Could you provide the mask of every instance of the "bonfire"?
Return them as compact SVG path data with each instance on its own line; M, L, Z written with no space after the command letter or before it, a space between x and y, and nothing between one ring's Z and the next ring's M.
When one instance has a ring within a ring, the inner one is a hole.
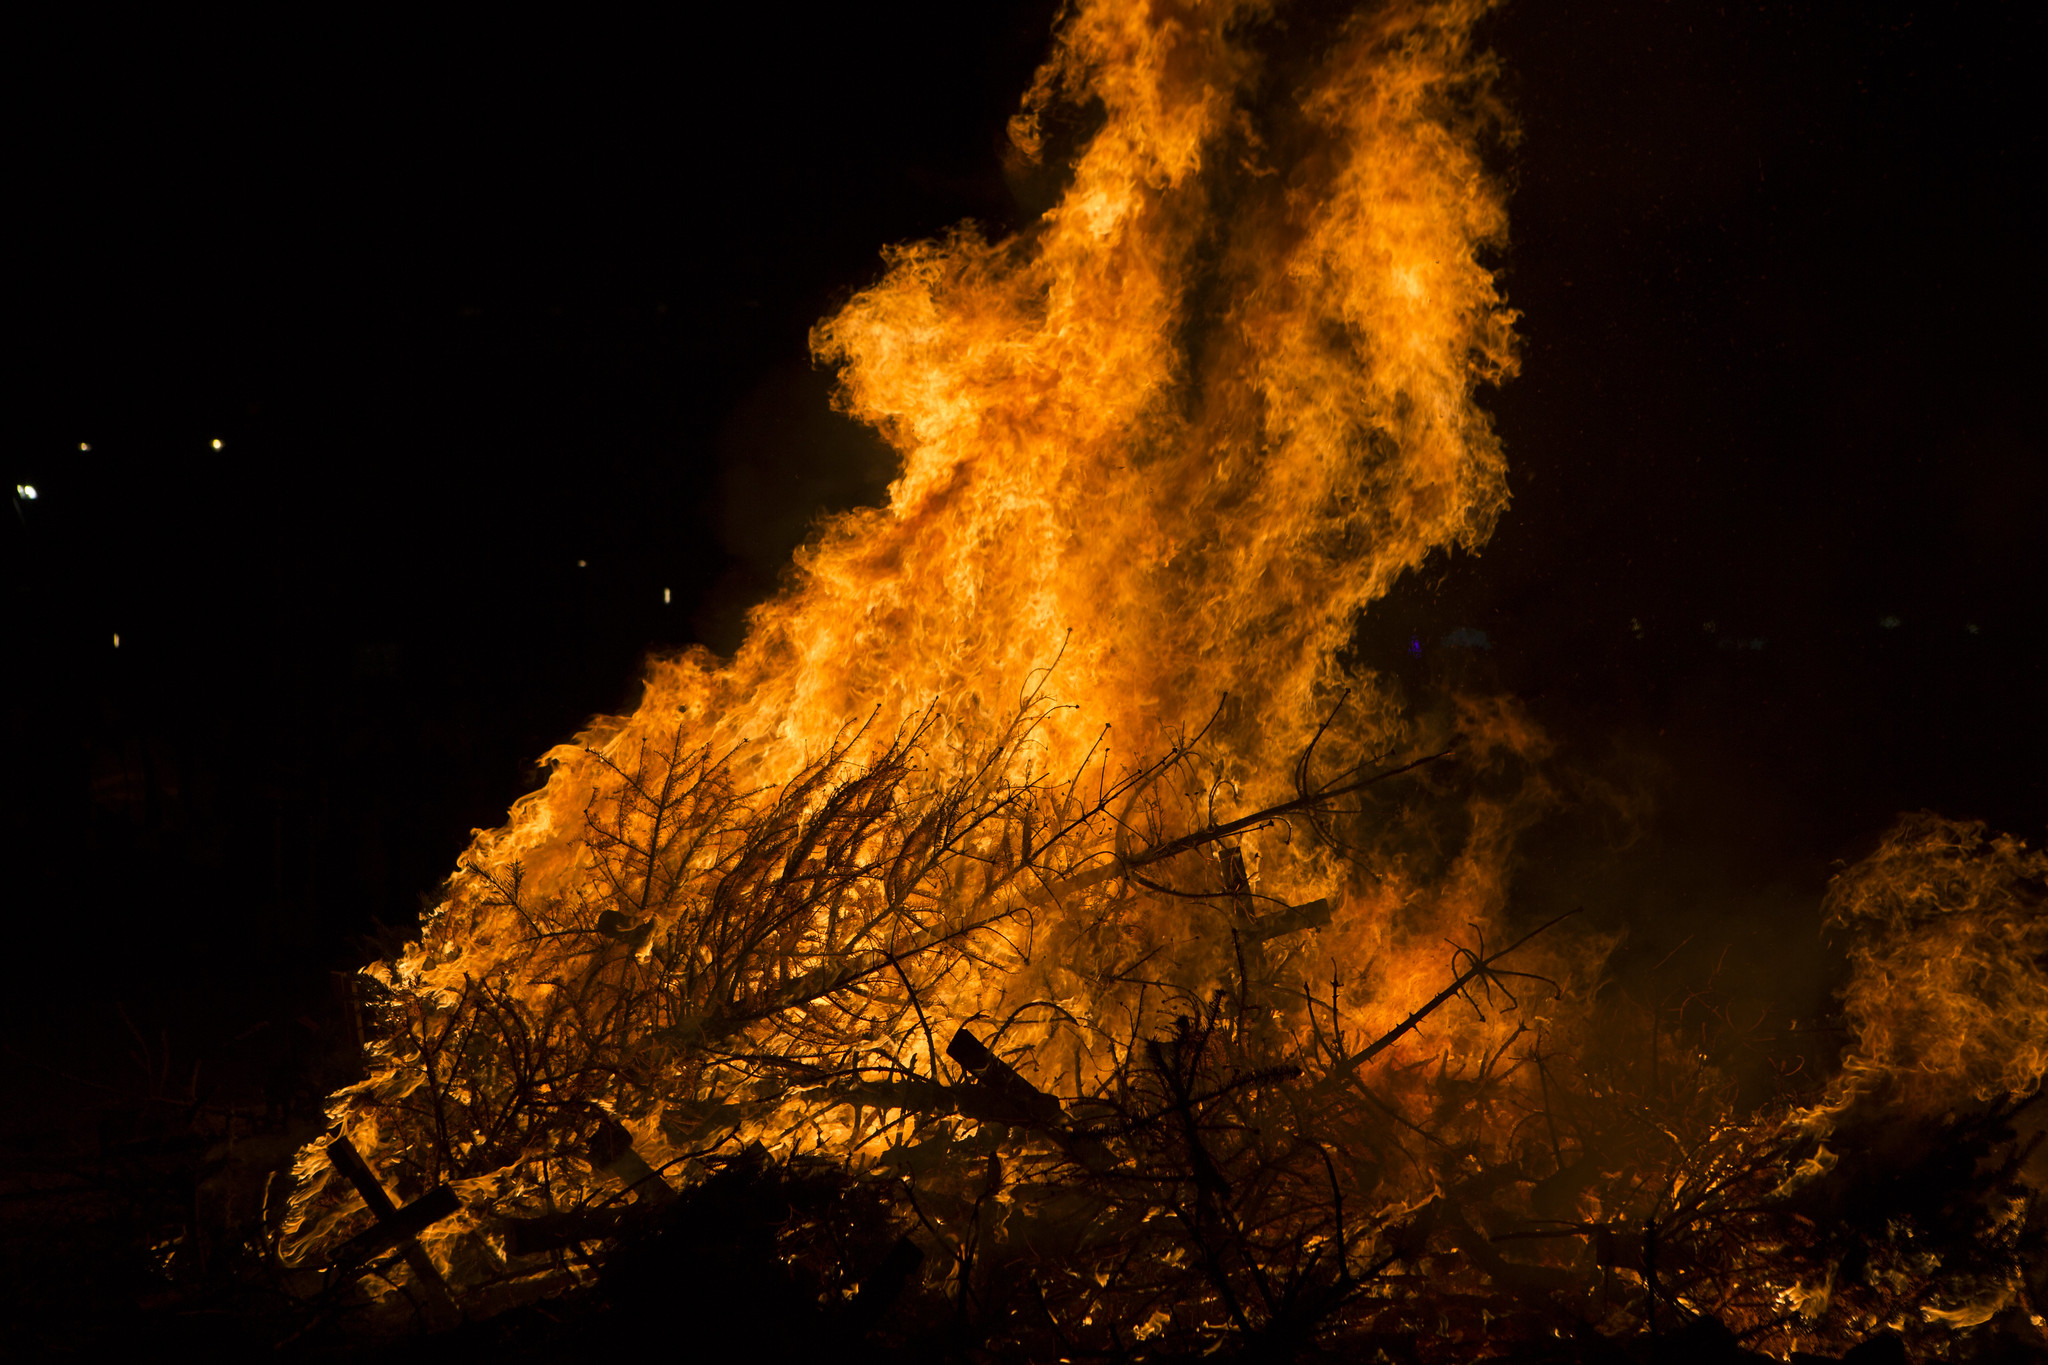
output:
M1506 461L1480 399L1515 370L1514 317L1488 264L1508 225L1492 156L1512 135L1469 3L1375 5L1354 12L1081 0L1011 126L1016 152L1065 176L1058 204L1013 238L960 232L889 251L887 274L813 332L846 412L876 427L901 455L887 504L820 525L732 658L687 653L652 665L641 704L550 753L548 781L468 849L417 939L365 971L363 1079L338 1092L271 1218L272 1249L314 1319L388 1333L597 1331L654 1303L696 1322L740 1302L756 1349L1012 1360L1659 1358L1895 1351L1964 1357L1986 1342L2041 1342L2043 1209L2030 1104L2048 1061L2042 855L1971 825L1914 816L1831 891L1830 920L1852 946L1843 1065L1743 1098L1715 1060L1739 1029L1703 990L1691 1010L1640 1009L1602 985L1611 938L1571 918L1531 924L1513 900L1516 835L1555 801L1544 738L1509 699L1474 692L1419 704L1345 656L1359 614L1436 550L1480 547L1507 503Z

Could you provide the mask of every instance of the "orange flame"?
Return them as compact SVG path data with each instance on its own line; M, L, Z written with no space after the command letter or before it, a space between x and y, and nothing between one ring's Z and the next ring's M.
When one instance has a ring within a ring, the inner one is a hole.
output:
M1831 881L1824 912L1830 926L1845 932L1852 977L1842 994L1847 1020L1858 1036L1844 1063L1844 1094L1877 1093L1900 1115L1935 1117L1966 1106L2033 1094L2048 1069L2048 857L2008 835L1988 837L1984 823L1956 821L1924 812L1902 818L1875 852Z
M1512 316L1481 256L1506 230L1501 190L1480 164L1478 141L1501 117L1489 94L1492 63L1469 46L1480 4L1394 5L1336 23L1314 55L1262 56L1243 38L1272 16L1262 3L1145 5L1104 1L1076 7L1012 129L1020 152L1043 156L1045 115L1058 102L1100 101L1104 121L1077 153L1060 203L1019 236L990 242L970 231L888 251L886 276L813 332L815 354L840 367L842 404L891 440L904 461L885 506L836 518L798 553L788 587L752 613L747 640L729 662L694 653L653 664L640 707L551 752L555 773L498 831L480 834L464 864L503 872L516 860L537 892L565 895L590 874L583 822L600 766L666 741L678 713L689 717L686 747L732 748L743 781L774 787L833 745L851 718L879 709L872 733L892 734L936 702L953 725L999 727L1057 659L1046 693L1069 705L1035 733L1037 770L1065 773L1111 740L1133 760L1225 705L1207 739L1239 801L1251 807L1280 797L1290 764L1347 681L1334 661L1360 610L1438 547L1481 543L1506 503L1504 456L1474 391L1513 372ZM1402 717L1368 685L1346 714L1354 749L1386 751L1402 739ZM1267 848L1264 890L1284 900L1326 894L1327 872ZM450 961L447 919L430 926L414 966L446 975L488 967L473 956Z
M1082 710L1051 763L1078 758L1107 721L1139 749L1156 748L1161 727L1199 722L1229 693L1234 746L1250 771L1305 741L1339 678L1331 660L1360 609L1437 547L1482 542L1506 502L1503 455L1473 391L1513 369L1512 318L1479 254L1505 230L1502 197L1474 151L1489 68L1467 48L1477 4L1399 7L1342 24L1290 89L1234 36L1267 17L1265 5L1089 3L1076 7L1015 126L1020 148L1040 152L1042 114L1058 100L1099 99L1105 121L1078 154L1060 204L1018 237L988 242L970 230L887 252L888 274L814 331L814 353L840 368L843 407L885 434L903 458L886 506L837 518L799 553L788 588L752 613L748 638L730 662L694 655L656 663L635 716L600 725L585 742L619 753L686 708L714 745L746 738L758 776L773 782L878 703L887 730L940 699L951 714L1006 715L1028 675L1059 657L1053 691ZM573 863L581 783L566 770L475 850L485 857Z
M801 788L791 820L825 799L813 781L863 717L870 736L918 735L916 763L961 783L993 752L1014 781L1097 765L1111 785L1205 721L1211 820L1284 798L1292 763L1348 689L1340 739L1350 753L1388 753L1409 738L1394 701L1334 662L1360 611L1436 549L1483 543L1507 501L1504 457L1476 391L1514 372L1513 317L1483 256L1505 233L1504 200L1478 149L1506 126L1489 90L1494 64L1470 44L1478 0L1392 4L1287 32L1266 2L1084 0L1072 8L1011 132L1021 156L1047 158L1056 109L1099 108L1057 205L1018 235L993 241L970 229L886 252L887 273L812 333L814 355L838 368L843 409L885 434L903 461L885 505L830 520L798 554L784 590L751 613L746 641L729 661L698 651L652 664L642 704L550 752L551 778L464 855L464 875L386 980L423 1010L493 973L507 977L506 1008L526 1008L560 985L514 955L533 936L514 905L463 889L518 884L528 896L569 905L598 893L608 868L594 815L618 773L692 774L722 801ZM1490 919L1502 894L1495 845L1523 817L1504 808L1435 890L1395 867L1370 891L1335 874L1327 859L1274 838L1243 841L1261 895L1278 902L1349 898L1325 942L1322 975L1359 976L1376 956L1390 1026L1442 962L1384 958L1400 931ZM385 1049L334 1112L366 1151L380 1143L373 1110L429 1083L419 1056ZM312 1215L321 1164L309 1148L297 1207L300 1244L318 1240L340 1214ZM950 976L933 1004L965 1018L987 1000L988 980ZM1469 720L1508 750L1531 744L1528 725L1506 712ZM1191 991L1216 964L1191 948L1176 970ZM1006 749L971 737L1008 734L1022 705L1029 733ZM1000 977L1020 960L995 953L982 970ZM725 868L713 837L703 867ZM652 1115L634 1131L659 1146Z

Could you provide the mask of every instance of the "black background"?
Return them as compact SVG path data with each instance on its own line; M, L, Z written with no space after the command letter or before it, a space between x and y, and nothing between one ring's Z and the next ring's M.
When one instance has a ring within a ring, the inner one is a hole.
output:
M879 270L879 247L972 217L1000 230L1028 217L1001 173L1002 127L1045 47L1052 4L760 6L712 19L383 24L347 11L272 28L192 23L47 35L30 45L17 251L18 425L6 444L7 483L37 486L4 520L9 815L4 877L10 1054L113 1084L136 1032L168 1049L173 1069L285 1064L333 1015L328 973L365 960L359 936L408 923L468 840L538 780L532 763L591 713L631 706L642 653L699 641L723 649L817 511L880 497L888 453L826 407L830 381L806 362L806 328ZM1524 134L1507 158L1515 238L1498 262L1527 339L1523 375L1489 400L1508 446L1516 502L1491 545L1409 579L1361 628L1360 659L1415 683L1476 671L1526 702L1591 788L1621 792L1632 815L1602 835L1539 831L1523 878L1532 904L1589 900L1649 959L1683 943L1732 944L1759 997L1795 999L1822 978L1815 906L1832 862L1867 851L1897 811L1927 806L2039 839L2048 823L2042 448L2034 418L2043 310L2032 26L2022 5L1521 3L1487 21ZM1484 651L1444 645L1458 627L1486 633Z

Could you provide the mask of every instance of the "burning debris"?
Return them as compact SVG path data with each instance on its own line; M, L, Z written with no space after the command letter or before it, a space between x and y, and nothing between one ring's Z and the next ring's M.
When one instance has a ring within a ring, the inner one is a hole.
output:
M1744 1109L1714 1059L1734 1026L1643 1012L1600 984L1608 940L1573 923L1522 924L1507 897L1516 836L1553 802L1541 736L1506 702L1463 698L1438 718L1408 714L1391 686L1336 662L1360 612L1437 547L1481 543L1505 503L1504 461L1474 391L1513 372L1512 318L1482 257L1506 223L1480 149L1505 131L1467 4L1395 5L1348 13L1096 0L1074 6L1012 132L1020 155L1070 164L1065 196L1026 234L914 244L812 337L850 412L886 433L903 459L887 505L826 524L731 661L690 654L654 666L641 707L552 752L550 781L472 845L417 941L372 968L365 1078L332 1097L332 1133L302 1150L276 1257L320 1280L319 1300L406 1328L554 1303L550 1322L625 1313L652 1296L771 1305L789 1346L841 1340L965 1359L1530 1359L1697 1358L2039 1342L2043 1223L2027 1106L2043 1073L2039 856L1948 825L1913 826L1838 886L1832 914L1856 936L1848 1013L1861 1041L1841 1079Z
M599 890L565 901L469 869L449 906L475 923L508 913L528 929L495 978L427 958L384 970L380 1072L336 1099L341 1126L375 1136L411 1206L393 1209L345 1137L303 1165L293 1259L327 1263L336 1288L354 1283L372 1250L411 1314L445 1314L441 1275L476 1315L548 1294L614 1304L680 1255L700 1276L708 1209L764 1206L797 1213L756 1227L751 1288L802 1305L791 1331L859 1330L977 1357L1166 1359L1224 1349L1263 1359L1373 1349L1404 1359L1599 1359L1617 1340L1732 1361L1743 1350L1833 1355L1889 1332L1938 1353L1976 1328L2027 1341L2045 1259L2030 1063L1945 1026L1964 1051L1934 1091L1888 1030L1900 1011L1999 1004L1973 979L1888 998L1900 961L1926 965L1930 920L1967 974L1994 969L2016 999L2043 987L2040 953L1991 960L2003 937L2039 932L2044 859L1971 828L1918 816L1834 886L1835 922L1857 929L1845 1002L1860 1039L1833 1085L1744 1110L1713 1060L1729 1040L1654 1018L1566 973L1588 945L1552 923L1495 946L1476 930L1450 948L1435 990L1412 998L1309 975L1318 936L1339 927L1329 903L1265 909L1243 853L1252 835L1282 829L1353 858L1372 832L1459 788L1442 761L1322 769L1306 751L1289 802L1203 823L1215 778L1197 738L1117 781L1095 766L1060 779L1009 780L1044 714L1036 701L982 750L934 716L903 737L849 736L783 791L739 793L722 764L672 744L592 783L588 817Z

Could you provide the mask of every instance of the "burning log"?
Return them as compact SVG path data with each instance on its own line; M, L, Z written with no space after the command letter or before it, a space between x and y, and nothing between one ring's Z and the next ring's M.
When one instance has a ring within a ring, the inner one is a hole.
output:
M593 1166L621 1181L635 1198L644 1203L661 1204L675 1200L675 1193L662 1176L651 1167L633 1146L631 1134L615 1117L599 1110L599 1120L589 1144L589 1156Z
M335 1168L347 1176L377 1219L377 1225L338 1247L331 1258L331 1270L344 1278L353 1279L378 1255L394 1247L399 1249L422 1297L422 1310L430 1325L438 1329L452 1326L461 1317L443 1275L417 1239L428 1227L458 1211L461 1206L453 1191L443 1183L401 1209L395 1205L370 1167L346 1135L330 1142L326 1151Z
M507 1255L517 1257L536 1256L577 1246L584 1243L606 1241L632 1229L634 1210L623 1208L570 1210L531 1218L509 1218L502 1222Z
M947 1048L947 1055L962 1066L975 1083L986 1091L989 1099L973 1106L981 1114L1017 1126L1046 1128L1059 1124L1065 1116L1061 1102L1031 1085L1013 1068L996 1056L964 1025L957 1029Z
M1333 911L1332 902L1327 898L1318 898L1312 901L1254 917L1243 931L1248 941L1265 943L1286 935L1308 929L1319 929L1330 925Z

